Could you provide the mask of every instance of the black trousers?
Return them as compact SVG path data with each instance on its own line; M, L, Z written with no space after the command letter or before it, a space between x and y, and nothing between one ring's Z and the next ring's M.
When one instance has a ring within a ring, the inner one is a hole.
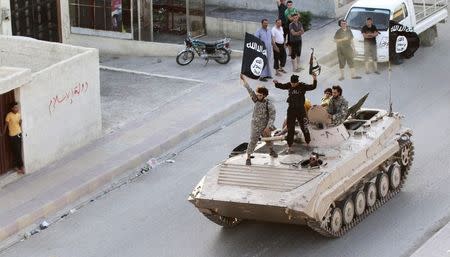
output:
M22 141L21 134L14 136L10 136L12 149L13 157L14 167L19 168L23 167L22 152Z
M277 70L285 66L286 62L286 58L287 58L285 49L284 44L280 44L276 43L276 47L277 46L279 50L278 52L274 50L273 49L274 55L274 69Z
M288 146L291 147L293 143L294 139L295 131L295 126L296 120L297 120L304 136L305 140L307 144L311 141L310 134L307 126L309 122L304 108L298 109L289 108L287 112L287 125L288 131L287 138Z
M296 59L296 57L300 57L301 55L302 41L299 41L295 42L290 42L290 45L292 49L291 52L291 57L292 59Z

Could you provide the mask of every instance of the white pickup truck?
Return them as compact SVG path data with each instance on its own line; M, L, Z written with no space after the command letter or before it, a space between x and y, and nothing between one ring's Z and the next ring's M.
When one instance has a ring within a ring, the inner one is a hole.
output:
M371 17L380 34L376 37L377 45L378 62L385 62L389 61L389 37L388 28L389 20L393 20L414 30L420 37L421 41L421 45L428 46L433 45L437 34L437 23L441 23L446 22L448 15L448 0L359 0L352 5L345 18L354 35L355 53L356 51L355 59L364 60L364 39L361 32L361 28L365 25L367 17Z

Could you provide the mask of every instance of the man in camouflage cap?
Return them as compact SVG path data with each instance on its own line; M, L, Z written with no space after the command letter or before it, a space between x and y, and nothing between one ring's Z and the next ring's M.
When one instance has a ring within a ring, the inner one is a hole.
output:
M244 86L247 90L254 104L252 119L251 124L251 132L250 141L247 148L247 154L246 165L251 165L251 154L253 153L257 143L260 137L263 136L269 137L274 127L274 123L276 114L275 108L272 102L267 98L268 94L267 88L263 87L258 87L255 92L248 84L243 74L239 75L244 84ZM265 142L269 147L271 156L276 158L279 155L274 151L272 142Z

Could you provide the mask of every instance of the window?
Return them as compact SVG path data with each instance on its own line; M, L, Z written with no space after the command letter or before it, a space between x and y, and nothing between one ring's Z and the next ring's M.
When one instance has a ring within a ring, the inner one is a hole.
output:
M131 11L130 0L69 0L71 25L73 27L83 28L96 30L111 31L126 33L131 33Z
M366 23L367 18L371 17L375 26L376 26L379 31L387 31L388 27L390 12L389 10L381 9L365 8L355 7L351 9L346 18L349 27L352 29L360 30Z
M403 2L402 5L399 6L394 10L392 20L397 22L401 22L403 20L407 17L406 8L405 4Z

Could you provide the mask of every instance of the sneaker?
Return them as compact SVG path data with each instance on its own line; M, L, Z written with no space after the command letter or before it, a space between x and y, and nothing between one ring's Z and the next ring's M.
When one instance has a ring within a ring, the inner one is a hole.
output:
M380 72L378 71L373 72L378 75L380 75Z
M263 77L260 77L259 80L263 82L267 82L268 81L267 78Z
M275 158L279 157L278 156L278 155L272 148L270 151L270 156L274 157Z
M363 77L359 76L354 76L350 78L354 79L361 79Z
M344 77L339 77L338 81L339 80L340 81L344 80Z
M249 157L247 160L246 158L246 162L245 165L250 166L251 164L251 160Z
M283 73L287 73L282 67L279 71Z

